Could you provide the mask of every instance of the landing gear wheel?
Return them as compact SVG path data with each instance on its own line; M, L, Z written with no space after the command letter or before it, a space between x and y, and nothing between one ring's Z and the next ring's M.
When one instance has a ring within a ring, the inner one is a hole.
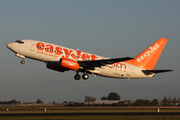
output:
M82 77L85 81L86 80L89 78L89 75L87 74L83 74Z
M23 60L22 59L21 64L25 64L25 61Z
M80 80L81 76L77 74L74 76L75 81L76 80Z

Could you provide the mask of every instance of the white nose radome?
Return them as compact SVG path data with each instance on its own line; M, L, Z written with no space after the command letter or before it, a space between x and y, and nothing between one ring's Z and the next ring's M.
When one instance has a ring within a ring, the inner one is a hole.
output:
M14 48L13 47L13 43L8 43L6 46L10 49Z

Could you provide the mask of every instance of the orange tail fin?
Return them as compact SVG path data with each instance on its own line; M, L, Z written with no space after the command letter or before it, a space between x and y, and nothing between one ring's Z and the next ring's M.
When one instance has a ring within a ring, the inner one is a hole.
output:
M143 69L153 70L164 48L168 39L164 38L161 38L158 40L153 44L141 53L134 59L126 61L124 62L127 63L140 67L145 68Z

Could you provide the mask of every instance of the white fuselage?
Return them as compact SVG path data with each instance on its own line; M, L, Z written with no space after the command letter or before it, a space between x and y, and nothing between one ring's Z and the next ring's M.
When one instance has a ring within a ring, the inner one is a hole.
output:
M71 59L75 61L94 60L96 60L109 59L104 57L88 53L61 46L45 42L38 41L34 40L21 40L23 41L22 45L21 43L14 42L7 44L8 48L12 50L12 51L16 53L16 56L20 57L24 59L26 57L33 59L38 60L45 62L51 62L58 61L62 58L66 58ZM153 75L155 74L147 75L146 75L142 72L143 68L139 67L123 62L118 62L120 63L115 63L113 64L100 67L96 67L95 70L89 70L92 74L96 74L102 76L117 78L124 78L128 79L135 78L147 78L155 76Z

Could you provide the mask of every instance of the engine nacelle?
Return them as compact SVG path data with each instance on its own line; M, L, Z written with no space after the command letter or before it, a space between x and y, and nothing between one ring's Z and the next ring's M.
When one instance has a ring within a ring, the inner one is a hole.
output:
M51 63L47 63L47 68L49 68L49 69L61 72L68 71L70 69L65 68L55 64Z
M64 67L65 68L72 69L70 70L78 71L79 67L79 63L73 60L65 58L61 58L60 62L60 66Z

